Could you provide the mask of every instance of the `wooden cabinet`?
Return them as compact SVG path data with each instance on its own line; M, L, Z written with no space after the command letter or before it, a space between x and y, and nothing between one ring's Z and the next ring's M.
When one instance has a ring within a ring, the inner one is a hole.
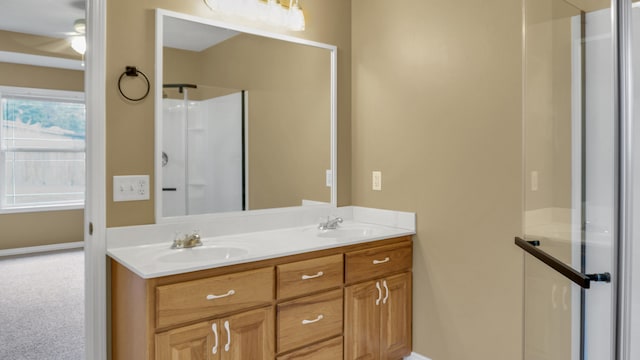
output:
M329 256L278 265L276 268L277 278L277 296L278 300L307 295L316 292L338 287L342 287L344 268L342 254L338 254Z
M212 359L211 350L214 346L215 341L213 335L211 323L206 322L190 326L187 326L163 333L156 336L156 358L159 360L193 360Z
M339 340L341 350L342 346L343 314L343 292L344 272L343 253L340 254L281 264L276 267L277 281L277 331L276 335L277 353L282 354L296 350L291 354L277 357L281 359L292 359L321 358L335 353L336 345L332 346L330 350L325 346L310 352L310 347L321 341L331 338Z
M347 278L355 283L345 288L344 337L345 344L344 360L368 359L373 360L398 360L411 353L412 301L411 249L404 246L392 246L347 254ZM371 277L388 274L388 276L357 282ZM404 271L397 274L392 274L398 271ZM363 267L369 271L362 271Z
M341 359L343 355L343 338L341 336L336 338L328 340L318 344L311 345L283 356L278 356L276 360L332 360Z
M273 268L264 268L259 270L246 271L190 281L181 282L173 284L156 287L157 311L156 320L158 329L208 317L270 303L273 299L274 282L273 277Z
M342 289L339 289L286 302L278 305L278 318L277 345L278 353L282 353L314 343L324 339L341 335L343 326L343 296Z
M189 360L193 359L226 360L233 360L252 359L261 360L273 359L274 351L272 338L273 320L274 315L272 306L235 315L221 319L178 328L156 335L156 360Z
M289 256L151 279L142 279L115 260L111 261L112 329L112 359L117 360L272 360L399 359L411 352L411 238L407 236Z
M144 280L113 260L112 265L112 326L113 360L190 360L273 359L275 355L275 323L274 296L275 290L274 267L270 266L228 272L220 269L211 272L183 274Z

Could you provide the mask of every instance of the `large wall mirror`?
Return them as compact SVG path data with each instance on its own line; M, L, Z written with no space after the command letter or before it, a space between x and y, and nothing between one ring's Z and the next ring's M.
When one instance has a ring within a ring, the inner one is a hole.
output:
M156 14L156 82L155 86L156 200L156 222L170 221L185 216L290 207L316 203L336 205L336 128L337 50L334 46L159 9Z

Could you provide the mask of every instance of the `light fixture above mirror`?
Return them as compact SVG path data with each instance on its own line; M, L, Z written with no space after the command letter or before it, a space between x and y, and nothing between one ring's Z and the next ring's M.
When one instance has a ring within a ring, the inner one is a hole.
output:
M281 27L294 31L305 31L305 18L302 9L300 8L298 0L283 0L285 4L278 0L204 0L204 3L213 11L220 12L227 15L238 16L254 21L258 21L264 23L274 26Z

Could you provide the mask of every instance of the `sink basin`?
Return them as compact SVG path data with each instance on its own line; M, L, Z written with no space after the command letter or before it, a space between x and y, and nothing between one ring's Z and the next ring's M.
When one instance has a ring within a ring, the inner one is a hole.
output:
M332 230L318 230L317 236L323 238L334 238L338 239L351 238L356 238L376 235L377 231L375 229L366 227L350 227L346 228L339 228Z
M248 254L248 250L240 247L224 246L217 246L204 246L192 248L170 250L170 252L157 258L157 261L173 263L179 263L220 260L227 260L242 257Z

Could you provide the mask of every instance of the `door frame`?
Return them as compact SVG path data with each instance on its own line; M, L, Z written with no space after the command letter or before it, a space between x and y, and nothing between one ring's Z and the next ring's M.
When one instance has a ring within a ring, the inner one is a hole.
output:
M87 179L84 220L85 270L85 358L93 360L106 360L108 351L107 342L107 294L106 221L106 56L106 0L86 0L87 34L87 55L85 61L85 82L87 125L86 169Z
M633 217L632 198L634 161L633 156L633 93L631 32L632 20L632 0L612 0L612 5L614 62L616 80L615 93L615 114L618 121L617 128L618 160L616 166L619 172L617 187L617 240L614 252L614 272L613 282L616 286L615 301L616 305L615 314L615 359L624 360L631 360L631 336L632 320L630 315L632 306L632 267Z

